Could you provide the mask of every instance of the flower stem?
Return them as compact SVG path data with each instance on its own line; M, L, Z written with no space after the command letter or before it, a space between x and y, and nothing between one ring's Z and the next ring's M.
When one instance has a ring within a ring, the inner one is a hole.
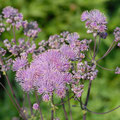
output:
M97 47L96 53L95 54L95 58L99 50L101 39L101 37L99 37L99 41Z
M70 116L70 119L72 120L72 113L70 103L69 94L69 90L68 93L68 104Z
M114 47L115 47L116 43L113 41L111 45L102 57L97 60L98 61L99 61L105 57L111 52ZM114 45L114 43L115 43L115 44Z
M16 45L16 39L15 30L15 26L13 26L13 34L15 43Z
M54 111L52 107L51 112L51 120L54 120ZM53 94L52 94L51 98L52 106L54 103L53 98Z
M89 98L91 87L92 81L90 79L89 83L87 95L85 103L85 106L87 106Z
M89 83L87 95L84 107L84 110L87 106L88 102L90 93L92 81L90 80L89 79ZM86 113L87 112L83 113L83 120L86 120Z
M38 97L37 91L35 89L35 94L37 102L39 106L39 109L41 120L43 120L42 112L40 107L40 103Z
M65 120L68 120L67 111L66 113L65 105L63 103L62 105L65 117ZM61 102L63 102L63 99L61 97Z
M70 99L74 98L74 94L73 96L69 97L69 99L63 102L62 102L59 104L55 104L55 106L62 105L67 102L68 102L68 100L72 100Z
M94 50L93 57L93 61L95 59L96 47L96 43L97 35L94 40Z
M120 109L120 106L119 106L115 108L106 112L102 112L102 113L92 111L87 108L85 109L89 112L95 114L107 114L112 112L118 109L119 107Z
M84 113L83 116L83 120L86 120L86 113Z
M33 111L32 106L30 99L30 96L28 92L27 94L27 98L28 100L31 113L31 115L33 115Z
M111 71L115 71L113 69L109 69L102 66L97 63L96 64L97 66L104 70Z

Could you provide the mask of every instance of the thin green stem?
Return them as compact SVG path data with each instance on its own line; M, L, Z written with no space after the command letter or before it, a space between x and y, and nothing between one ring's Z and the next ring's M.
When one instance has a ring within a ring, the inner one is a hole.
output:
M27 98L28 100L31 113L31 115L33 115L33 111L31 102L29 93L27 93Z
M93 81L89 80L89 83L87 95L85 103L85 106L87 106L89 98L91 87L92 82Z
M41 111L40 104L37 92L35 89L35 94L37 102L39 106L39 111L41 119L42 120L43 120L42 109Z
M95 54L95 58L99 50L101 39L101 37L99 37L99 41L97 47L96 53Z
M94 50L93 57L93 61L95 59L96 47L96 43L97 35L94 40Z
M65 105L63 103L62 106L64 112L65 120L68 120L67 111L66 113ZM61 102L64 102L62 98L61 97Z
M69 90L67 94L68 94L68 104L70 116L70 119L72 120L72 112L70 103L69 96Z
M92 82L93 81L89 80L89 83L87 95L85 103L85 104L83 109L84 111L87 106L89 98L91 87ZM83 120L86 120L86 113L87 112L83 113Z
M97 61L97 62L106 57L113 49L116 45L117 44L113 41L111 45L102 57L95 61ZM114 43L115 43L115 44L114 45Z
M109 71L115 71L113 69L109 69L102 66L97 63L96 63L98 67L100 67L102 69Z
M120 109L120 106L119 106L115 108L106 112L102 112L102 113L92 111L87 108L85 109L89 112L95 114L107 114L112 112L118 109L119 107Z
M15 26L13 26L13 35L15 43L16 45L16 39L15 30Z
M73 96L69 97L69 99L63 102L62 102L59 104L55 104L55 106L61 105L67 102L68 102L68 100L72 100L70 99L74 98L74 94Z

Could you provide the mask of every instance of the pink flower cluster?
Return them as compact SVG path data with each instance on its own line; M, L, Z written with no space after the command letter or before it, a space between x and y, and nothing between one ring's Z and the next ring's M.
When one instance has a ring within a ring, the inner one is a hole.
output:
M86 21L86 28L88 29L87 32L88 33L97 33L95 32L100 33L105 32L106 28L107 29L106 25L107 23L106 18L103 13L102 13L98 10L91 10L90 12L86 11L82 13L81 18L82 21Z
M43 53L38 56L36 56L32 62L29 67L23 69L19 69L16 74L17 81L18 81L24 90L25 91L30 91L34 89L37 89L39 94L42 94L43 96L43 100L45 101L49 101L49 99L53 92L54 92L61 98L65 96L66 88L66 84L69 84L72 80L72 75L69 73L68 72L70 68L70 64L67 58L63 56L60 52L61 51L55 50L49 50Z

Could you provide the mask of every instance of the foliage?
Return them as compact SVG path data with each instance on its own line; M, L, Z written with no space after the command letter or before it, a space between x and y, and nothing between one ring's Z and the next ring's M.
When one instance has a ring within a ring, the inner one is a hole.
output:
M98 9L102 12L104 12L107 17L109 31L107 31L110 37L109 37L105 40L102 41L101 46L98 57L102 56L103 54L111 43L112 39L114 39L113 34L113 30L116 26L120 26L120 21L119 23L120 15L120 4L119 0L93 0L91 3L91 0L0 0L0 10L7 6L12 6L19 9L21 13L22 12L26 19L31 20L35 20L38 22L39 26L42 30L36 42L38 43L39 41L43 39L47 39L49 35L54 34L58 34L63 31L68 30L71 32L77 32L79 33L81 38L84 38L84 36L89 39L93 36L86 34L86 29L84 29L84 25L85 24L80 21L80 17L81 13L85 10ZM120 86L120 81L119 83L120 78L118 75L114 75L114 73L105 71L99 69L100 71L98 75L98 78L93 82L91 92L90 100L88 106L91 110L101 112L106 111L115 107L119 105L120 94L119 93L120 89L119 84ZM18 113L17 113L4 90L0 87L0 97L0 107L1 105L0 114L0 119L3 120L8 120L13 118L13 116L18 116ZM100 62L100 65L104 66L108 68L115 68L117 64L119 67L120 65L120 59L118 50L117 46L114 51L114 52L109 53L111 54L106 58L104 58L103 62ZM89 114L88 112L89 117L88 115L89 120L93 119L102 120L118 120L120 117L120 109L118 109L118 110L106 115L99 115ZM20 101L23 96L22 95L21 89L18 84L13 79L15 75L9 71L9 76L12 83L14 87L15 92ZM72 110L74 120L82 119L82 112L79 107L73 107ZM43 114L47 117L49 113L48 108L46 104L44 104L41 106L43 109ZM64 112L60 111L61 106L57 112L57 114L60 118L64 120L63 113ZM3 76L2 75L2 79L0 80L8 89L8 87ZM5 36L8 35L10 39L12 34L6 33L6 35L1 36L3 40L7 37ZM80 104L72 100L72 104L78 106ZM35 99L31 94L32 103L34 103ZM87 84L86 82L85 88L87 89L88 82ZM83 94L83 99L85 99L85 97ZM27 101L25 105L28 105ZM2 43L0 40L0 44ZM58 101L55 102L59 102L59 99Z

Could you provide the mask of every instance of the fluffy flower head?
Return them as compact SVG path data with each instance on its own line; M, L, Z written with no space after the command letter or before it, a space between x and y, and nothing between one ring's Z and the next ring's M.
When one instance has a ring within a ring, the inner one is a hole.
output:
M38 89L39 94L43 94L43 100L45 101L49 101L49 98L52 94L55 90L55 92L59 97L63 97L65 96L66 88L66 84L71 82L71 77L73 76L69 73L68 72L70 68L70 64L67 58L63 56L60 52L61 51L55 50L49 50L35 57L30 66L24 69L21 69L17 71L16 76L17 80L20 84L22 87L24 91L30 91L35 88Z
M86 32L90 33L99 32L97 33L101 32L99 33L105 32L106 28L107 30L106 23L107 25L106 18L103 13L102 13L98 10L92 10L89 12L87 11L83 12L82 16L81 14L81 19L82 21L86 21L86 28L89 30Z
M20 57L16 58L13 62L13 71L17 71L22 68L26 66L28 63L27 58L25 57Z
M2 14L3 12L3 14L5 18L10 18L8 17L13 16L17 14L18 12L18 10L10 6L9 6L5 8L4 7Z
M36 110L38 110L39 106L37 103L34 103L33 105L33 109Z

